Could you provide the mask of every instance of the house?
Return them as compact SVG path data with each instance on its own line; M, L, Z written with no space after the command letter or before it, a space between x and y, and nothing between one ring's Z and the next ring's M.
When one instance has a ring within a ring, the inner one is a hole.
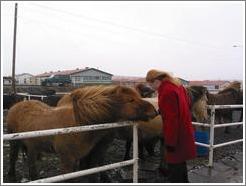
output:
M48 78L52 76L64 76L62 77L68 76L71 80L71 81L74 86L78 86L86 84L111 84L112 82L112 74L102 71L98 69L86 67L87 68L81 69L78 68L73 70L68 70L52 72L52 71L48 73L46 72L42 74L36 75L36 82L39 86L40 85L43 80Z
M121 85L133 87L137 84L140 83L146 84L145 78L141 77L129 76L113 76L112 79L112 83L117 85Z
M28 73L23 73L15 76L16 82L16 84L23 85L28 85L32 84L32 79L33 75Z
M12 77L8 76L4 76L3 79L3 85L11 85L12 83Z

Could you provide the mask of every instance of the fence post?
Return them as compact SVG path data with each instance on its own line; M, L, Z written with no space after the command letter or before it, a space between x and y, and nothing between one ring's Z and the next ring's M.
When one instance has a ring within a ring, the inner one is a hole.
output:
M133 157L134 161L133 168L133 183L137 183L138 181L138 133L137 126L135 123L133 126Z
M211 109L211 119L210 134L210 140L209 155L209 162L208 166L211 168L213 165L213 150L214 146L213 148L214 144L214 132L215 116L215 105L213 105Z

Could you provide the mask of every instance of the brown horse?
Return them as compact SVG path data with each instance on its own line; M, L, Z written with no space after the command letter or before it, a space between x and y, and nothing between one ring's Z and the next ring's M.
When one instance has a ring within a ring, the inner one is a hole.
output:
M241 86L240 82L236 82L238 81L234 82L233 82L223 89L216 94L207 93L208 100L208 104L211 105L232 105L243 104L243 92L240 88ZM217 109L216 112L216 119L218 123L232 122L232 112L235 111L241 111L240 121L242 121L243 111L243 109L241 108L237 108L233 109ZM229 127L226 127L225 129L225 133L229 133Z
M153 97L153 95L155 92L155 90L148 86L142 83L138 83L135 87L135 88L139 94L140 94L142 98L148 98Z
M104 123L128 120L147 120L155 117L157 113L154 107L146 101L142 100L137 92L130 88L119 86L91 86L75 90L67 96L71 102L67 104L55 107L51 107L39 101L34 100L19 102L9 110L7 118L8 129L9 133L32 131L68 127ZM9 176L15 179L15 164L18 157L18 150L20 145L24 145L27 150L27 154L29 169L29 175L31 179L35 179L37 175L35 163L37 156L42 152L55 152L59 155L61 162L61 169L63 173L71 172L76 168L80 159L88 155L99 142L104 141L104 137L112 135L112 131L105 130L101 131L97 131L77 133L58 135L52 136L10 141L10 165Z

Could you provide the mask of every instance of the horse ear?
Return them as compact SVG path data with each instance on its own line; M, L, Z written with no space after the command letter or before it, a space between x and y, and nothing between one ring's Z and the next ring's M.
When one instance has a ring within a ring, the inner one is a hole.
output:
M70 94L70 95L72 99L72 101L76 101L77 103L77 101L80 97L79 92L80 91L76 90L74 91Z
M114 90L113 88L111 93L113 94L117 94L117 95L121 93L123 88L122 86L118 85L114 87Z

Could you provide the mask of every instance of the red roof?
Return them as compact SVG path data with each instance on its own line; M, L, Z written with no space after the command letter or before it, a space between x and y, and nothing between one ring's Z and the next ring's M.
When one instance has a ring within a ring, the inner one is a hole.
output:
M215 85L219 85L219 86L229 82L230 81L220 80L205 80L203 81L189 81L189 85L192 86L200 86L198 85L204 86Z
M145 82L145 78L141 77L129 76L113 76L112 79L112 81L116 81L127 82Z

